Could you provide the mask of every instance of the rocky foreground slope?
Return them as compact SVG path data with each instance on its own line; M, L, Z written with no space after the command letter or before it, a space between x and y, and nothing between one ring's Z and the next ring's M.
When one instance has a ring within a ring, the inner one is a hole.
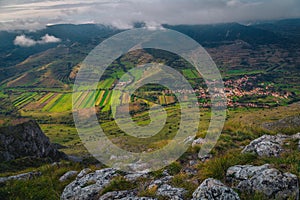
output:
M167 170L164 171L162 177L156 178L147 173L125 174L114 169L110 168L92 171L89 167L80 172L72 171L68 172L61 177L59 181L74 180L66 186L61 196L61 200L125 200L129 199L136 200L152 200L159 199L182 200L186 199L186 189L172 186L172 180L175 178L169 174ZM275 168L272 165L266 164L261 166L245 165L236 165L228 168L226 174L225 183L212 178L205 179L192 194L192 200L240 200L239 194L262 194L267 199L281 199L285 200L294 199L299 199L299 181L297 176L291 173L285 173ZM297 140L299 143L300 135L299 133L292 136L278 134L274 136L269 135L265 135L253 141L245 147L242 153L252 153L259 156L270 157L278 157L284 150L282 145L288 144L288 140ZM141 196L138 192L138 188L128 188L128 190L119 190L113 187L114 191L105 192L105 189L113 184L116 179L120 179L125 180L130 183L135 183L140 186L139 181L143 179L148 181L143 183L146 190L152 192L152 195Z
M236 191L247 193L253 193L258 192L263 194L270 199L298 199L299 185L297 176L290 173L283 173L278 170L273 168L269 165L257 166L246 165L242 166L233 166L227 170L227 185L223 184L221 181L210 178L203 181L197 189L193 193L192 200L239 200L240 198ZM131 182L138 181L141 176L146 177L151 180L151 177L147 174L133 174L122 176L117 170L110 168L99 170L93 172L89 169L84 169L78 174L73 182L66 186L61 196L61 200L124 200L128 199L139 200L153 200L158 198L150 197L139 197L136 189L108 192L102 195L101 193L105 188L112 184L116 177L121 177ZM188 192L183 188L173 187L170 183L173 178L166 172L164 176L157 180L153 180L146 186L148 190L154 191L155 195L164 198L162 199L179 200L186 199L184 195Z

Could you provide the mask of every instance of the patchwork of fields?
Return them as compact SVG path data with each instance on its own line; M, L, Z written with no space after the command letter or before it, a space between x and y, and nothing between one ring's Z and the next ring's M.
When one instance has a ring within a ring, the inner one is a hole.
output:
M20 110L29 111L36 111L44 113L57 113L70 112L72 109L72 97L73 93L44 92L39 93L37 92L27 92L25 93L17 93L11 96L11 100L14 106ZM74 103L76 108L88 108L96 106L101 107L103 111L109 111L111 102L112 94L112 90L104 89L106 90L86 91L75 93L76 99ZM175 97L171 96L162 95L158 97L160 105L167 105L171 104L175 102ZM130 98L129 94L125 94L119 99L114 100L115 105L125 104L129 103Z

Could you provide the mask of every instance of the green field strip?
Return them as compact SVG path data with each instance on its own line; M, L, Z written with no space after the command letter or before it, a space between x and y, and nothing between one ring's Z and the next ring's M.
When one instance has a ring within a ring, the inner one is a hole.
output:
M111 87L115 81L115 79L110 79L112 78L108 79L107 79L100 82L98 88L101 89L107 89L111 88Z
M96 106L96 101L97 99L100 95L100 91L96 90L98 91L93 91L92 94L93 94L90 98L88 102L90 102L87 104L87 108L91 108Z
M110 104L111 99L112 95L112 91L109 91L108 95L104 103L105 104Z
M164 96L159 96L159 101L161 105L167 104L166 103L166 101Z
M97 104L97 102L101 93L101 90L97 90L96 93L94 101L94 105L91 106L96 106Z
M103 96L99 105L102 106L104 106L104 104L108 95L109 91L107 90L106 90Z
M26 105L32 101L33 101L33 98L39 94L37 93L31 93L28 97L23 100L15 105L17 107L22 107Z
M115 81L114 79L107 79L107 81L105 87L107 89L111 88L113 84Z
M83 106L83 108L90 108L95 106L91 106L94 104L94 98L93 98L95 94L95 91L88 91L88 93L86 97L85 98L85 99L82 104Z
M83 99L82 94L83 96L84 92L75 92L77 93L73 93L73 99L72 104L73 102L74 107L78 108L78 105L81 100L82 102L82 97Z
M128 93L124 93L122 97L121 105L122 104L126 104L130 103L130 97Z
M86 97L89 92L85 91L87 92L82 92L79 97L77 102L75 104L76 109L77 108L81 108L82 106L82 104Z
M52 97L55 93L49 93L47 94L38 101L39 104L43 104L44 103Z
M95 104L98 99L101 93L101 90L97 90L95 97Z
M110 110L110 104L106 104L102 110L103 111L105 112Z
M75 92L74 94L73 92L72 103L73 105L77 105L78 102L81 98L81 94L82 96L83 92Z
M19 102L24 100L25 99L29 96L30 96L30 93L24 93L22 94L18 97L12 100L14 105L19 103Z
M55 105L48 111L52 112L62 112L71 111L72 109L72 94L70 93L68 94L64 94L57 100Z
M44 97L45 94L43 93L39 93L39 91L35 97L34 96L34 101L37 102L43 97Z
M198 78L198 76L194 74L196 73L192 72L194 71L190 69L187 69L182 71L184 76L188 78L189 79L193 79Z
M46 106L41 110L44 111L49 111L54 107L56 103L62 95L63 94L58 94L58 92L52 100L51 98L51 101L46 104L48 105L44 105Z
M102 100L103 96L104 95L106 91L104 90L100 90L99 96L96 100L96 106L99 106Z
M109 111L111 106L111 105L110 101L111 103L112 91L109 91L109 93L104 103L105 107L104 105L103 111Z
M106 111L111 105L115 105L114 106L112 110L113 113L114 111L113 115L114 113L115 115L116 109L121 103L122 96L121 95L121 91L117 90L114 90L111 95L110 105L109 103L108 108L105 107L107 107L106 105L103 109L103 111ZM112 98L112 97L113 93L115 98Z
M195 78L200 78L201 76L197 70L192 70L193 74L194 72Z

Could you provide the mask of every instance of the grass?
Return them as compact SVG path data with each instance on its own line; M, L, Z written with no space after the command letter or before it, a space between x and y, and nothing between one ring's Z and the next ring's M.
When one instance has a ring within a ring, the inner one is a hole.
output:
M11 181L1 185L0 190L0 199L5 200L13 200L30 199L34 200L47 199L59 200L62 192L65 186L70 183L70 180L63 182L59 182L59 178L66 172L71 170L75 170L79 171L84 167L80 165L71 163L63 162L59 166L44 165L40 167L34 169L34 171L39 171L43 174L41 176L33 178L32 180L22 181ZM27 172L33 170L30 168L22 172Z
M137 185L138 184L127 181L124 177L118 176L111 181L109 185L104 188L101 192L101 194L105 194L105 193L114 191L131 190L137 188Z
M99 92L96 99L96 106L99 106L101 103L104 95L106 91L107 90L99 90Z
M108 78L110 79L106 79L100 82L98 86L98 89L110 89L112 86L115 80L116 79Z
M186 69L182 70L183 75L188 79L198 79L200 77L196 71L192 69Z
M49 138L52 143L56 143L65 146L66 148L60 150L68 154L79 156L85 156L88 154L86 149L84 147L79 137L76 129L74 126L61 124L40 124L41 128L43 131Z
M105 106L105 104L107 100L107 98L110 92L109 90L105 90L105 93L104 93L100 102L99 106Z
M24 93L16 99L13 100L13 105L19 108L21 108L28 104L32 101L34 100L34 98L39 94L35 92L32 93L30 92L28 93Z
M49 108L49 112L63 112L70 111L72 108L72 94L68 93L69 94L64 94L57 100L55 105L50 109Z
M197 149L191 149L177 161L166 167L169 173L174 176L170 183L174 187L184 188L188 191L186 195L187 199L191 198L193 192L202 181L208 178L214 178L226 183L225 175L228 168L235 165L242 165L246 164L257 165L270 164L275 168L285 172L290 172L300 177L300 154L297 149L297 141L289 141L290 145L285 147L287 151L279 158L260 158L251 154L241 154L241 146L245 146L252 140L264 134L275 134L261 128L260 125L265 122L277 120L283 116L293 115L299 111L297 104L279 108L267 110L257 109L233 109L228 111L228 117L222 134L218 142L212 152L213 158L203 162L199 161L195 168L198 173L194 176L187 174L182 170L187 161L187 157L198 153ZM7 184L0 188L0 195L1 199L20 199L20 197L28 199L58 199L64 187L69 182L61 183L57 181L62 174L68 170L79 170L84 167L72 166L60 168L44 167L36 169L43 171L43 176L24 182L14 181ZM69 148L63 149L63 151L69 154L78 156L87 155L87 152L81 143L74 126L59 124L41 124L42 129L52 142L61 144ZM165 144L164 140L170 139L168 137L162 138L156 135L151 141L147 140L136 141L121 134L116 128L113 122L104 122L101 125L112 141L124 149L129 149L134 146L135 150L142 151L151 148L159 148ZM122 190L127 190L137 188L139 196L144 196L160 198L156 196L156 187L149 189L146 186L147 180L141 180L131 183L118 175L100 194L111 191ZM163 129L161 133L168 133L169 130L176 131L175 127L177 116L175 111L176 106L166 107L169 118L167 122L168 126ZM197 135L204 136L210 118L210 114L209 110L202 109L201 112L201 118L200 129ZM248 194L240 193L241 199L256 199L260 200L267 199L259 193L253 194ZM136 114L136 117L145 118L147 112ZM150 174L154 176L161 176L161 170ZM13 193L10 198L7 194ZM267 112L271 115L264 116ZM136 144L140 144L137 148Z
M38 101L41 105L42 104L44 103L51 98L54 94L55 93L49 93L47 94Z
M60 94L58 93L54 95L56 96L52 99L51 100L42 110L43 111L47 112L54 108L55 106L59 101L59 100L63 94Z

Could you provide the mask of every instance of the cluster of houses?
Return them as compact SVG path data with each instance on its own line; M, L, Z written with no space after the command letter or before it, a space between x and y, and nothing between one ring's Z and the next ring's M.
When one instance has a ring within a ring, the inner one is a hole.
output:
M275 90L273 84L259 83L255 76L245 76L235 80L228 80L224 82L224 91L219 88L214 88L213 92L209 92L209 89L200 87L194 90L178 90L172 92L186 95L193 94L197 94L198 99L200 100L198 104L201 107L207 108L211 107L210 99L212 93L217 95L219 92L220 96L225 93L227 100L227 107L240 107L265 108L269 107L269 103L262 103L253 101L253 97L257 98L260 97L265 98L270 97L274 97L274 102L268 102L271 103L278 103L278 100L283 99L288 99L293 94L290 92L279 92ZM163 92L166 94L171 94L172 91L167 90ZM247 97L252 100L247 101ZM219 106L225 106L223 105L216 105Z

